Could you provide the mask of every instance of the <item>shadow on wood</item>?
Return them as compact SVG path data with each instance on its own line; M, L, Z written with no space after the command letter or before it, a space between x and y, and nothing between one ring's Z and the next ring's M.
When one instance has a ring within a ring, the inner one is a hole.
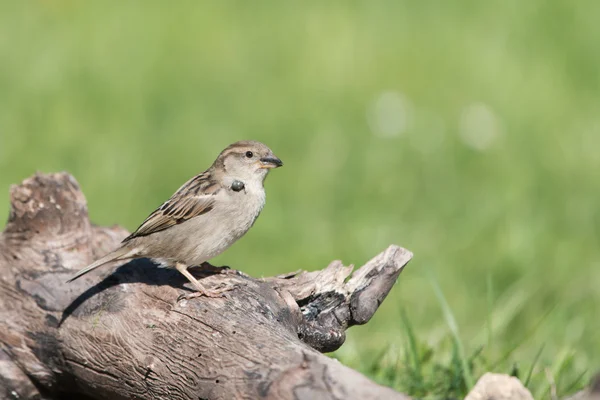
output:
M225 297L176 301L179 295L190 290L184 278L177 271L155 267L149 260L137 260L113 269L102 268L70 284L64 283L74 272L115 247L128 233L120 227L92 227L88 218L85 199L75 179L66 173L46 175L39 174L11 188L11 207L9 221L0 239L0 390L7 398L43 399L72 398L111 399L408 399L404 395L379 385L321 353L335 350L344 343L346 328L369 321L412 256L410 252L397 246L391 246L352 274L352 268L335 261L322 271L293 273L265 279L255 279L242 274L213 274L202 279L210 287L229 281L238 286Z

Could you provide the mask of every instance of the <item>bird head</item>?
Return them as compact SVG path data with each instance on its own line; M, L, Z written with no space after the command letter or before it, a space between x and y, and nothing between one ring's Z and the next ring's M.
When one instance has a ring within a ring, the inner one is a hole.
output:
M255 141L240 141L230 145L224 150L220 154L214 164L215 168L220 169L228 176L237 178L243 181L259 179L263 181L271 169L281 167L283 163L265 144Z

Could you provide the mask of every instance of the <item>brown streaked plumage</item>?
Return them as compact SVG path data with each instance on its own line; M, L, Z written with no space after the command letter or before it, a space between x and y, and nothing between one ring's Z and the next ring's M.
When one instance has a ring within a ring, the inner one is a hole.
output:
M136 258L151 258L168 267L174 267L190 280L198 292L186 297L190 298L200 295L215 296L230 288L213 291L207 290L187 271L187 267L201 264L221 253L242 236L251 227L263 208L265 200L263 183L269 170L284 165L267 146L259 142L251 141L240 141L229 146L221 152L210 168L186 182L164 203L148 216L136 231L123 240L121 247L103 257L77 273L69 282L78 278L96 268L113 261L128 260Z
M168 228L174 225L182 223L194 217L204 214L212 209L215 200L213 196L221 189L218 183L210 180L210 175L207 171L194 177L187 182L168 200L152 213L149 216L136 231L123 240L123 244L134 238L148 235Z

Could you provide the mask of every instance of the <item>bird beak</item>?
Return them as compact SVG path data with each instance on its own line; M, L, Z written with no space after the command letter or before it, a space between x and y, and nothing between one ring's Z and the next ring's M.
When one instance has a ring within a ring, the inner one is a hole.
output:
M260 164L261 162L260 168L265 169L270 169L279 167L283 166L283 162L277 157L273 155L269 155L271 156L264 157L260 159Z

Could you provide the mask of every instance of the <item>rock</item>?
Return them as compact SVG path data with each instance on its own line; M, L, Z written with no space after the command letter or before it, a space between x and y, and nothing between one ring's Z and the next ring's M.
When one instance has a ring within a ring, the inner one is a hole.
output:
M485 373L478 381L475 386L465 398L465 400L533 400L533 396L530 393L517 378L505 374Z

